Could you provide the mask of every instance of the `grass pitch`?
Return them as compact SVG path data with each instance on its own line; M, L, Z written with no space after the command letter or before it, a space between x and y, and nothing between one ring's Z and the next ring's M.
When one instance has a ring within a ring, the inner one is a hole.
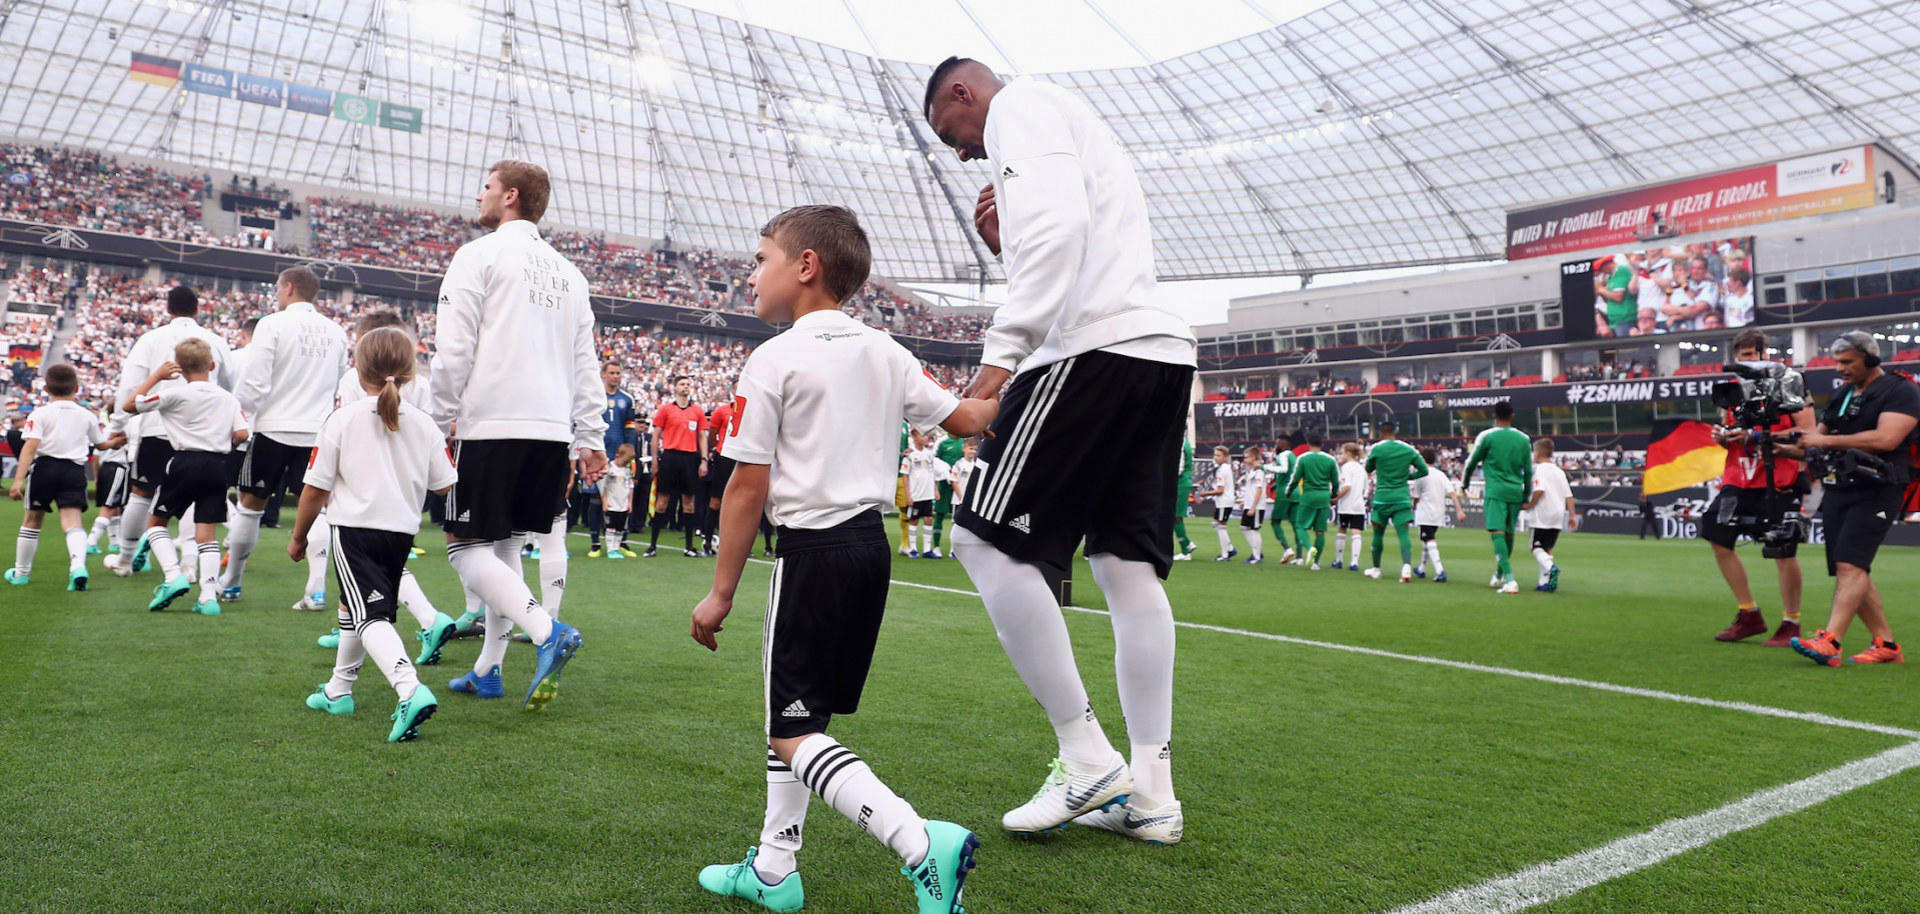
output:
M716 656L687 638L687 615L711 580L708 559L588 560L578 538L563 616L584 631L585 646L546 713L520 712L533 654L517 644L506 662L508 699L481 703L443 688L475 658L477 642L457 641L423 676L443 702L418 743L384 743L394 693L373 669L359 681L357 715L340 719L306 709L302 699L329 674L333 654L314 645L332 615L292 612L305 570L284 560L285 531L266 530L246 583L246 598L215 618L143 610L156 573L117 580L95 561L92 592L66 594L59 539L48 537L30 586L0 588L0 820L0 908L9 911L489 912L511 910L749 912L749 904L707 896L693 880L701 865L737 861L757 838L764 790L758 654L767 565L753 564ZM1035 841L1007 837L997 820L1038 786L1053 748L1050 730L1006 661L977 597L897 586L862 710L833 729L924 814L968 824L985 842L966 898L971 912L1384 911L1604 844L1902 744L1894 736L1209 631L1179 630L1174 771L1188 818L1185 844L1147 848L1084 827ZM1442 541L1453 583L1370 581L1355 573L1202 562L1178 565L1169 585L1178 619L1920 728L1919 666L1821 669L1787 651L1712 641L1733 609L1704 544L1571 535L1561 541L1562 592L1498 597L1482 585L1492 562L1483 533L1447 530ZM1920 773L1908 772L1543 907L1553 911L1914 911L1920 903ZM801 860L810 912L911 911L912 894L889 851L815 803ZM1098 614L1069 613L1081 667L1113 742L1127 745L1112 678L1110 626ZM1897 633L1920 638L1920 567L1913 550L1887 549L1875 569ZM461 593L430 530L414 567L429 595L457 615ZM971 591L959 563L900 560L896 579ZM1823 622L1831 587L1817 546L1805 549L1809 629ZM1756 554L1749 563L1769 619L1778 619L1778 596ZM1101 606L1081 564L1077 602ZM20 507L5 503L0 530L15 529Z

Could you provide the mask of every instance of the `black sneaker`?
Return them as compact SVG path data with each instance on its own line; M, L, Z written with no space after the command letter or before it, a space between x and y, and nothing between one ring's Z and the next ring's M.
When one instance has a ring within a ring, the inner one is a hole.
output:
M642 557L651 558L657 556L657 547L649 546L642 555Z
M703 554L698 550L691 548L687 548L683 550L683 555L686 557L703 557Z

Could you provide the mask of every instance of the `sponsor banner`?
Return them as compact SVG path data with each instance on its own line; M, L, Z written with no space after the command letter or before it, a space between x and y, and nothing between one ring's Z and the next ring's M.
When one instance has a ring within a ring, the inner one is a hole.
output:
M422 132L422 109L414 107L398 105L388 102L380 106L378 125L383 128L415 133Z
M1508 260L1635 244L1639 237L1658 231L1662 234L1690 234L1864 207L1874 203L1873 173L1875 148L1868 145L1566 202L1510 211L1507 218Z
M235 95L239 100L275 107L282 107L287 95L287 83L280 80L263 78L242 73L236 74Z
M375 100L338 91L334 94L333 117L346 121L372 126L378 122L378 111L380 103Z
M1487 411L1500 402L1509 402L1517 409L1616 403L1639 404L1710 400L1713 385L1731 377L1723 374L1666 378L1586 382L1501 388L1398 392L1394 393L1252 400L1207 401L1195 404L1195 415L1222 418L1325 414L1334 416L1400 414L1431 411ZM1802 369L1810 394L1826 394L1842 384L1833 368Z
M33 183L33 177L31 173L26 171L13 171L5 175L5 184L20 186L29 185Z
M182 66L180 61L132 51L130 61L129 78L134 80L170 88L178 83Z
M333 91L310 87L294 83L288 83L287 107L291 110L327 116L333 114Z
M184 74L185 86L191 92L227 97L233 96L234 75L232 71L207 67L190 63L185 66Z

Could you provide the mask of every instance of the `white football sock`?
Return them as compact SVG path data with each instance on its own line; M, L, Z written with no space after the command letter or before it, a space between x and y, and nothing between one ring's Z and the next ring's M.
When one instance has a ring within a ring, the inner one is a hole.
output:
M486 604L490 613L497 613L521 627L536 645L545 643L551 634L553 620L533 597L518 565L510 563L498 554L510 549L517 564L520 539L512 537L494 543L476 542L456 542L448 545L449 561L463 582L474 590ZM494 626L489 622L489 641Z
M106 541L111 544L116 544L120 542L122 537L121 531L123 526L122 521L122 515L116 515L108 520L108 529Z
M1357 567L1360 565L1360 560L1362 553L1362 533L1351 533L1349 550L1350 556L1350 565Z
M194 519L194 506L189 505L185 511L177 518L179 534L175 539L177 549L183 556L189 552L197 552L197 534L196 523Z
M19 531L16 543L16 571L23 575L30 573L37 550L40 534L40 529L32 529L22 526Z
M1060 757L1077 770L1104 770L1114 751L1093 712L1075 662L1065 620L1052 591L1036 566L1015 560L964 528L956 528L952 540L953 550L979 591L1008 658L1048 717L1060 742Z
M776 884L797 869L796 856L802 845L804 821L812 793L769 748L767 755L767 803L758 852L754 862L756 871L764 883Z
M803 783L835 809L898 853L907 866L913 867L923 862L929 850L925 819L918 816L910 804L892 792L858 756L824 733L805 738L795 750L792 767Z
M569 562L566 539L565 514L556 517L550 532L533 535L533 539L540 551L538 569L541 604L551 618L558 619L565 588Z
M182 574L179 555L172 538L165 525L147 528L145 538L152 558L162 571L164 580L169 581Z
M1259 530L1242 527L1243 536L1250 548L1251 557L1257 559L1262 557L1262 542Z
M432 627L438 615L438 611L427 598L411 570L403 570L399 581L397 597L402 606L414 617L421 630L426 630Z
M325 688L325 694L331 699L337 699L352 692L360 669L367 655L359 632L351 630L351 619L346 617L343 608L339 628L339 642L336 654L336 665L331 678Z
M326 514L318 515L309 532L307 562L309 566L307 579L304 593L309 594L324 592L327 567L331 551L331 526Z
M1536 547L1531 550L1533 555L1540 567L1543 574L1549 571L1553 565L1553 557L1545 548Z
M465 586L463 581L463 592L465 600L465 607L464 612L468 614L478 613L483 609L484 605L483 601L474 593L470 587Z
M1233 551L1230 534L1226 526L1216 523L1215 522L1214 526L1220 545L1220 555L1225 556L1229 554Z
M242 506L237 508L232 521L229 525L228 548L228 564L221 580L221 587L240 587L248 559L258 544L260 527L263 511L249 509Z
M86 543L87 547L98 547L102 537L109 528L111 519L104 515L98 515L92 525L87 536Z
M65 530L66 544L70 561L70 571L82 570L86 567L87 551L87 530L83 527L75 527Z
M1441 559L1440 550L1436 540L1427 544L1427 550L1430 556L1433 571L1435 574L1444 573L1444 568Z
M401 701L410 699L419 685L416 671L407 654L405 645L393 624L382 619L367 621L361 626L359 634L367 656L371 657L395 689Z
M1335 563L1344 563L1345 538L1336 532L1331 538L1333 547L1335 551L1334 558Z
M1116 681L1133 753L1131 761L1135 783L1135 795L1141 808L1157 808L1174 800L1168 753L1172 723L1175 628L1170 603L1152 563L1124 560L1107 552L1093 556L1091 563L1094 579L1107 600L1116 643L1115 666Z
M489 607L484 614L484 633L481 649L473 667L474 673L485 676L495 667L502 665L511 639L513 624L507 617Z
M220 574L220 547L217 542L197 543L198 563L198 574L201 591L200 603L217 599Z
M144 535L151 508L151 496L131 493L120 517L120 538L123 560L130 561L137 550L139 541Z

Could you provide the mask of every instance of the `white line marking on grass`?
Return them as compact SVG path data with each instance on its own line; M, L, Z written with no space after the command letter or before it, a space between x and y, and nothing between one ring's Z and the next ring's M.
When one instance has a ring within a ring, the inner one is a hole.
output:
M1393 910L1390 914L1508 914L1566 897L1603 882L1641 870L1725 836L1749 829L1920 766L1920 743L1913 743L1772 789L1766 790L1699 815L1669 820L1644 833L1629 836L1591 850Z

